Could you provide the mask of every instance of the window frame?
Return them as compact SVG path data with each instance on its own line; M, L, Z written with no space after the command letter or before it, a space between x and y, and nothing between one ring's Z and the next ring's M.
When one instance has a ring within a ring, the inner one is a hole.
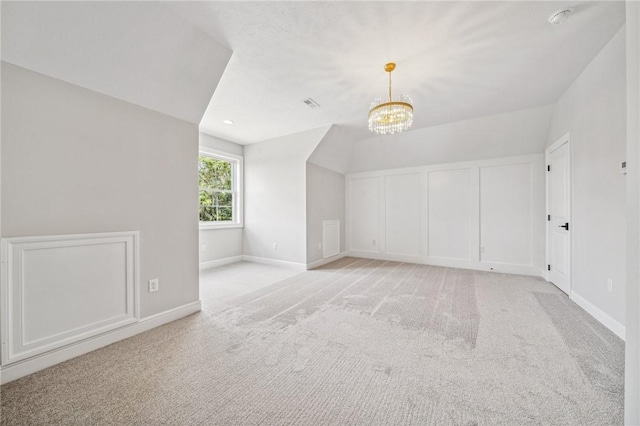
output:
M199 229L214 229L239 228L243 228L243 157L238 155L221 151L203 146L199 146L199 150L198 157L203 156L219 160L228 161L231 165L232 175L231 177L233 198L232 211L233 221L199 221ZM198 202L198 212L200 208L200 204ZM201 190L198 185L198 192Z

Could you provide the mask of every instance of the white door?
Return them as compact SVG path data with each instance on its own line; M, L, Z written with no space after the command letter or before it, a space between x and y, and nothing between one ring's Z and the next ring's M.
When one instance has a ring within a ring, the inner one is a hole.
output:
M569 141L568 134L549 148L546 153L547 169L547 215L548 233L547 237L548 279L565 293L570 294L570 269L571 251L570 236L572 230L570 220L571 179Z

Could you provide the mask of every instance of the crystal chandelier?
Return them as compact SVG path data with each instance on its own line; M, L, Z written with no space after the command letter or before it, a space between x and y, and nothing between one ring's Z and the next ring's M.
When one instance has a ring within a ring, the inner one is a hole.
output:
M384 68L389 76L388 101L383 103L381 99L375 99L371 105L368 118L369 130L381 134L390 134L399 133L407 130L412 126L413 120L413 110L411 98L401 94L394 100L392 96L391 77L391 73L396 67L396 63L387 63Z

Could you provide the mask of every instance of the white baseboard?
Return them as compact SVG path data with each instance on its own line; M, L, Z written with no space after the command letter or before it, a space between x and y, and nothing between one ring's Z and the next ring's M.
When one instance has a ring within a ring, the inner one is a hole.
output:
M4 384L57 364L125 339L197 312L201 310L201 301L191 303L140 319L138 322L49 352L10 365L4 366L0 369L0 383Z
M242 261L242 254L237 256L229 257L220 259L202 262L198 265L200 270L212 268L225 265Z
M379 252L367 251L349 250L345 253L349 256L361 258L381 260L412 263L422 264L426 264L426 263L421 256L392 254Z
M335 261L347 256L347 252L346 251L333 256L323 259L307 264L306 269L309 270L316 268Z
M292 262L274 259L259 257L243 255L242 258L243 261L279 266L283 266L295 269L301 271L307 271L307 265L303 263Z
M421 256L413 255L406 255L372 252L350 250L346 252L348 256L371 259L412 263L446 267L510 274L522 275L539 277L543 277L543 271L537 268L531 266L493 263L453 259L437 258L425 258Z
M574 290L571 293L571 299L579 306L601 323L623 340L625 340L625 327L621 324L578 294Z

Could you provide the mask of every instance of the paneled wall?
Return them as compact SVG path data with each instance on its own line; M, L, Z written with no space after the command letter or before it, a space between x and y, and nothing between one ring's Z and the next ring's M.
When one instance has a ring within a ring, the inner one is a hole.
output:
M2 238L13 237L80 234L135 230L140 233L140 278L143 283L155 278L160 279L160 292L140 292L140 317L144 318L197 302L199 298L198 271L197 173L198 127L199 126L15 66L2 61Z
M2 328L2 366L71 344L138 321L139 316L138 309L138 231L127 232L37 237L6 238L1 241L2 260L5 270L0 289L3 300L1 320Z
M15 350L9 358L20 361L8 366L9 356L2 358L1 381L11 380L199 310L197 192L198 125L184 121L6 63L2 61L2 148L1 152L2 214L2 239L12 238L136 231L139 236L139 282L143 284L135 298L140 310L135 315L123 294L133 288L122 272L125 257L122 244L96 245L89 248L48 248L24 252L24 276L16 274L10 282L14 289L26 292L20 304L22 324L8 322L7 299L0 295L3 350L8 350L9 329L22 340L13 342ZM147 281L159 278L159 292L148 292ZM3 279L10 279L2 264ZM97 335L87 340L89 330Z
M347 251L356 256L533 275L542 275L544 259L544 172L542 155L527 156L351 174L347 176Z

